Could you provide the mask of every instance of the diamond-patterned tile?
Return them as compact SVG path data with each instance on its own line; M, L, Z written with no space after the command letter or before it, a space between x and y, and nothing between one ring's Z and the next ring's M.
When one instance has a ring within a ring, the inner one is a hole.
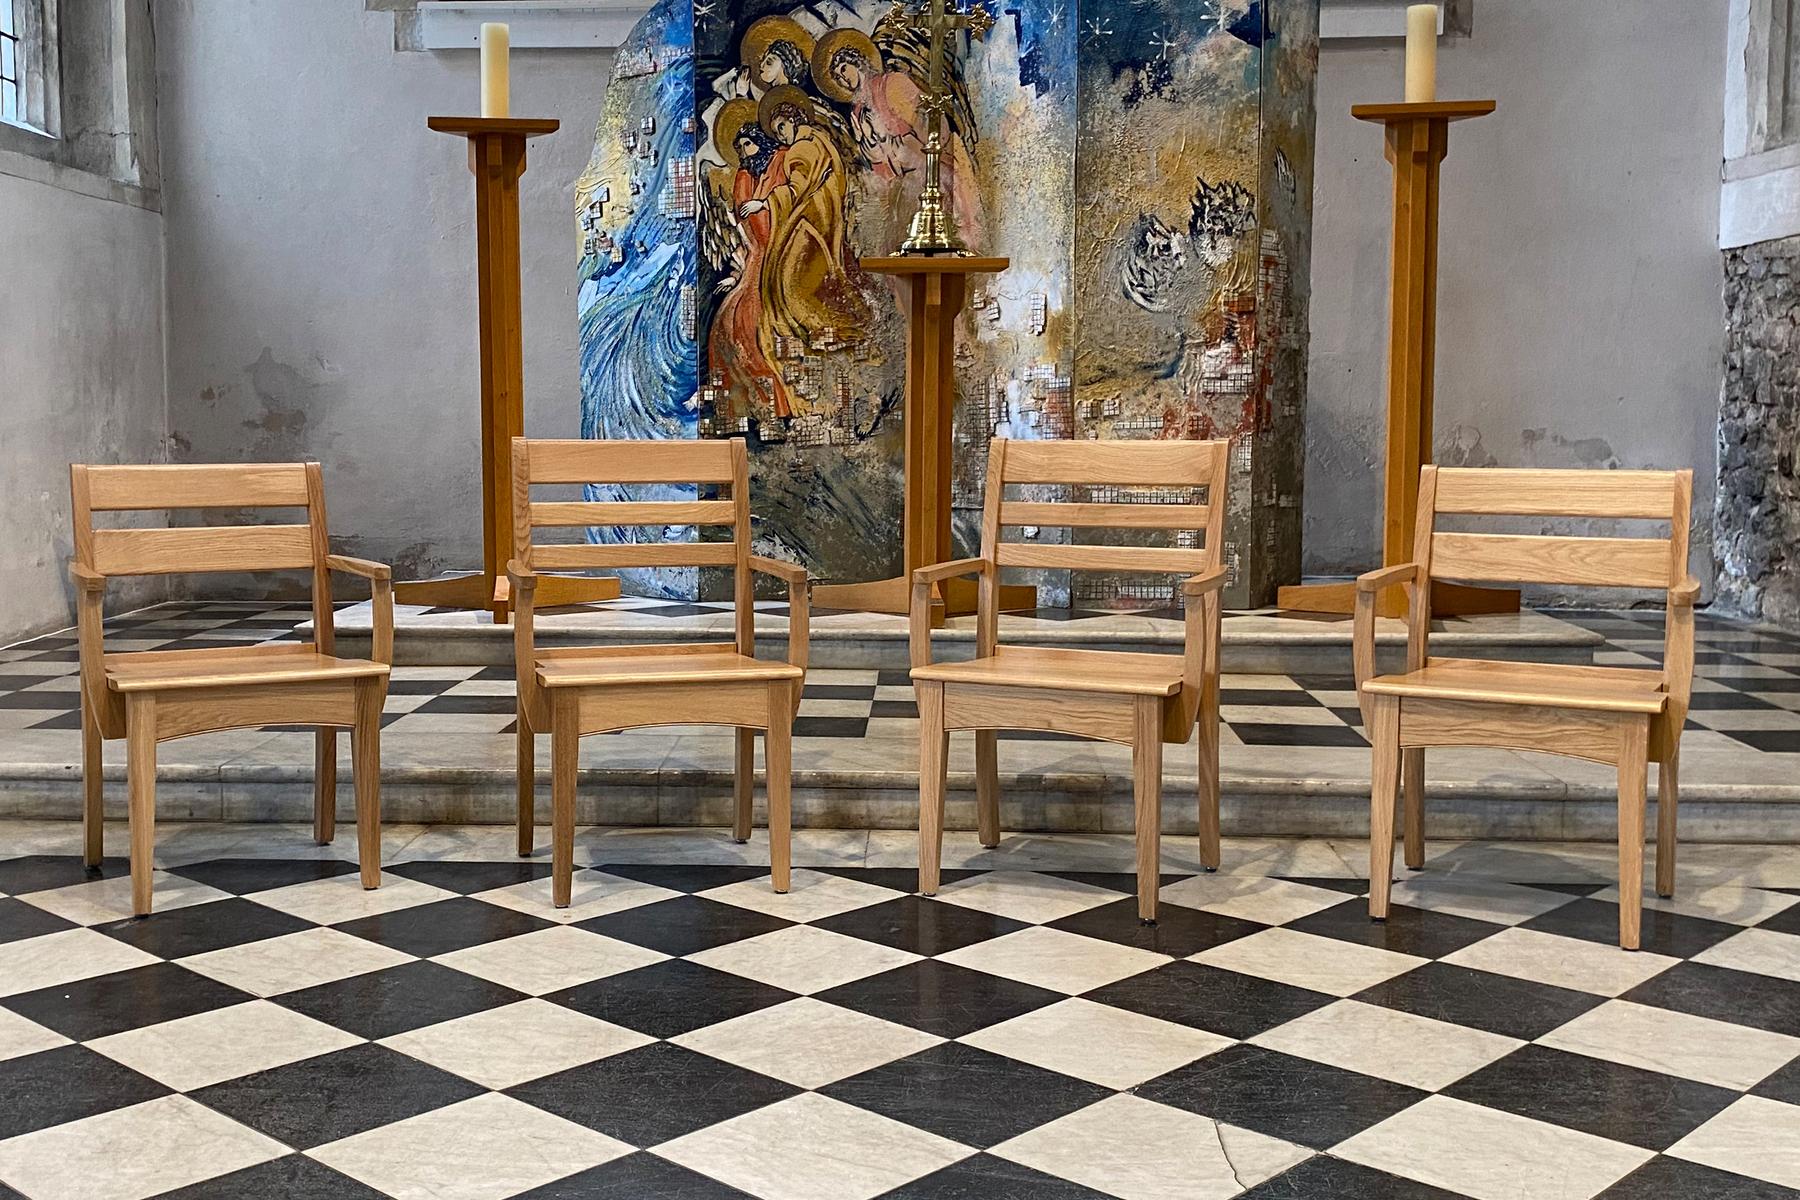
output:
M1233 1044L1229 1038L1081 998L1071 998L964 1036L961 1042L1073 1077L1123 1091Z
M805 996L689 1032L670 1039L676 1044L803 1088L815 1089L936 1045L942 1038Z

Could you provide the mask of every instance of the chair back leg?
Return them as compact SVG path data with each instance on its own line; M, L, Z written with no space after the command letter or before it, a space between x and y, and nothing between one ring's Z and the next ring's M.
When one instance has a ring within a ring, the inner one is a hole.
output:
M337 734L335 728L323 727L315 730L315 806L314 839L318 845L329 845L335 838L336 777L337 757Z
M1133 760L1136 860L1138 883L1138 910L1140 922L1155 923L1160 882L1161 791L1162 781L1162 700L1158 697L1138 697L1136 701L1132 752Z
M944 728L943 687L941 683L921 681L915 686L920 726L920 817L919 892L926 896L936 895L939 887L944 813L944 797L947 751L947 735Z
M975 746L978 840L983 847L994 848L999 845L1001 837L999 814L999 792L997 758L997 730L975 731Z
M765 734L765 763L772 888L777 893L787 893L790 887L791 853L791 727L792 718L791 688L782 684L771 688L768 706L769 722Z
M99 867L103 857L104 781L102 758L102 736L96 715L84 687L80 700L80 712L82 739L82 771L84 795L83 821L84 864L89 867Z
M131 695L126 701L128 804L133 911L138 916L148 915L152 908L152 879L154 860L156 761L156 701L153 695Z
M1202 705L1198 718L1196 731L1198 779L1198 835L1200 863L1205 871L1212 872L1217 870L1221 862L1219 722L1217 707L1217 689L1209 689L1210 700Z
M1397 697L1377 695L1371 698L1372 780L1370 830L1370 877L1369 910L1372 919L1385 920L1388 914L1392 872L1395 811L1400 782L1399 701Z
M1657 790L1658 814L1658 832L1655 871L1657 894L1665 899L1674 896L1675 880L1677 820L1679 799L1679 743L1673 745L1659 767Z
M358 847L362 886L372 891L380 885L381 858L380 777L380 741L381 719L385 696L385 683L379 679L367 679L356 682L351 739L353 781L356 804Z
M1647 716L1632 716L1621 720L1618 773L1619 936L1619 945L1631 951L1639 948L1642 898L1648 759Z
M1424 846L1425 750L1421 747L1403 749L1401 753L1402 775L1404 860L1408 869L1417 870L1424 866Z
M579 743L577 696L567 689L554 692L551 702L552 714L552 883L554 907L565 908L571 905L576 784Z
M753 728L740 727L735 730L734 795L734 813L733 840L740 844L748 843L752 835L754 782L754 750L755 732Z
M535 732L530 724L525 705L521 702L517 707L515 742L516 757L517 827L517 853L521 858L530 857L534 850L535 832Z

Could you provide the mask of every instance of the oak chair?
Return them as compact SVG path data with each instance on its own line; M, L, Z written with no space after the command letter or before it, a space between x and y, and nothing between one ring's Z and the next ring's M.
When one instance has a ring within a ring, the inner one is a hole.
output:
M1403 793L1405 862L1415 870L1424 862L1424 751L1433 746L1483 746L1554 752L1615 766L1618 772L1619 944L1629 950L1639 946L1648 760L1659 762L1656 891L1665 897L1673 895L1680 736L1690 703L1697 582L1687 574L1692 472L1425 467L1421 476L1413 561L1364 574L1357 582L1354 652L1360 704L1373 747L1370 915L1385 920L1389 904L1397 792ZM1430 588L1436 579L1656 589L1666 593L1665 653L1661 670L1444 658L1429 655ZM1437 531L1435 518L1442 513L1668 521L1667 537L1585 537ZM1374 621L1377 593L1389 586L1404 586L1407 599L1407 669L1401 674L1375 675Z
M329 552L321 469L318 463L232 465L71 466L74 551L69 570L77 588L84 797L84 859L90 867L101 862L103 837L101 740L126 739L133 910L139 916L152 911L156 743L190 734L274 724L319 726L315 733L315 838L327 845L335 833L336 728L350 727L362 884L375 889L380 882L379 727L392 656L393 618L389 567ZM103 596L110 576L310 569L315 641L212 649L107 653L103 643ZM155 528L94 528L96 511L293 508L306 510L301 523ZM370 580L374 609L373 660L335 657L330 575L333 570Z
M790 727L800 701L808 647L808 582L803 566L751 555L747 454L743 439L707 441L512 440L514 540L518 557L507 567L517 605L514 618L517 686L518 851L522 857L532 854L534 833L534 732L550 732L552 743L552 844L554 905L570 906L578 739L589 734L660 725L704 724L736 726L734 838L745 843L751 832L754 730L764 729L772 884L778 894L790 888ZM637 566L714 566L734 569L735 642L536 648L534 594L542 569L622 568ZM533 484L698 484L703 489L729 487L730 498L643 502L532 502ZM535 531L547 527L723 527L731 532L727 541L536 544ZM789 661L762 661L754 657L753 571L786 581L789 595Z
M948 730L975 730L978 834L982 846L999 842L997 729L1047 730L1121 743L1133 749L1139 917L1155 921L1159 886L1162 745L1185 743L1198 725L1200 859L1208 871L1219 866L1218 698L1224 504L1228 441L1042 442L995 439L990 448L980 556L915 570L910 609L911 662L921 729L920 893L933 896L939 886ZM1001 645L998 640L999 570L1008 567L1187 574L1179 586L1186 605L1186 647L1182 656ZM976 655L971 662L932 663L930 641L931 593L934 582L970 574L979 575ZM1203 533L1203 548L1049 544L1000 540L1005 526ZM1007 485L1068 485L1104 490L1105 501L1041 502L1005 498ZM1205 490L1205 503L1113 502L1140 488Z

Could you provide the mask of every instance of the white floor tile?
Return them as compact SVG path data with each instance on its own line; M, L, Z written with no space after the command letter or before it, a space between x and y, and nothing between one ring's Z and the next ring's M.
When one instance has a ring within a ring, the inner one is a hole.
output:
M358 872L344 874L253 893L247 899L321 925L329 925L451 898L456 893L401 876L383 873L377 889L363 889Z
M131 878L126 874L85 882L61 888L30 893L19 899L80 925L89 926L125 919L134 916ZM164 912L201 903L228 898L230 894L183 877L158 870L152 872L152 903L154 912Z
M941 885L937 898L942 901L1030 923L1047 923L1120 899L1122 894L1112 890L1037 872L1008 870L988 872Z
M1316 1010L1249 1039L1252 1043L1294 1056L1322 1062L1429 1091L1436 1091L1524 1045L1521 1040L1347 999Z
M1677 959L1645 951L1624 951L1614 945L1592 942L1534 930L1512 928L1445 956L1443 962L1607 996L1618 996L1677 963Z
M1718 943L1694 957L1693 961L1800 982L1800 936L1767 929L1750 928Z
M91 977L153 964L159 960L155 956L87 928L77 928L0 944L0 996L14 995L69 983Z
M570 924L679 896L680 892L643 882L592 870L577 871L572 881L570 907L558 909L554 903L551 877L547 877L474 894L474 898L561 924Z
M650 1043L655 1039L540 999L534 998L384 1038L380 1043L495 1090L499 1090Z
M790 872L790 891L785 894L774 893L767 877L744 880L698 893L706 898L773 915L790 921L810 922L892 899L901 893L858 880L798 867Z
M965 1044L1118 1090L1126 1090L1233 1044L1230 1038L1079 998L1073 997L959 1038Z
M920 960L918 955L820 929L810 925L797 925L687 955L688 960L804 995L808 995Z
M70 1044L70 1039L6 1009L0 1007L0 1061L18 1057Z
M219 1082L356 1045L361 1039L334 1027L265 1000L256 1000L131 1030L87 1043L92 1049L179 1091L192 1091Z
M537 997L667 959L666 954L570 926L557 926L493 942L484 943L437 956L433 961Z
M1348 898L1344 892L1258 875L1238 875L1222 873L1197 875L1165 886L1160 890L1160 898L1166 902L1270 925L1283 924L1342 903Z
M1610 1000L1537 1039L1543 1045L1743 1091L1749 1089L1800 1054L1799 1038L1622 1000Z
M412 960L413 956L331 928L316 928L211 951L178 960L183 967L256 996L269 997L390 967Z
M1668 1149L1670 1155L1790 1188L1800 1189L1800 1107L1748 1095L1738 1100Z
M1040 926L1033 926L936 956L942 961L1073 995L1082 993L1167 964L1169 957L1128 946Z
M1427 959L1284 928L1272 928L1213 947L1190 957L1194 961L1337 996L1348 996L1426 963Z
M675 1044L804 1088L815 1089L942 1043L943 1038L806 997L802 997L670 1039Z

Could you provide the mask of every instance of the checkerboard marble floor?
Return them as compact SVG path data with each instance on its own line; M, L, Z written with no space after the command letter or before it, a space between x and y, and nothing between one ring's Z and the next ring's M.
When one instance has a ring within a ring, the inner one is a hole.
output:
M1194 1200L1203 1197L1800 1197L1800 850L1694 846L1675 901L1647 900L1643 951L1618 951L1608 846L1452 845L1397 886L1388 923L1368 922L1354 844L1228 841L1223 873L1165 875L1158 926L1136 921L1127 838L1029 838L989 852L954 834L939 896L915 896L907 835L801 830L791 893L772 894L764 865L714 832L583 830L573 908L550 907L545 863L506 856L507 829L395 828L382 888L359 888L349 842L313 848L297 826L172 826L161 839L155 915L130 920L124 862L83 871L67 823L0 823L0 1196L38 1200L682 1197Z

